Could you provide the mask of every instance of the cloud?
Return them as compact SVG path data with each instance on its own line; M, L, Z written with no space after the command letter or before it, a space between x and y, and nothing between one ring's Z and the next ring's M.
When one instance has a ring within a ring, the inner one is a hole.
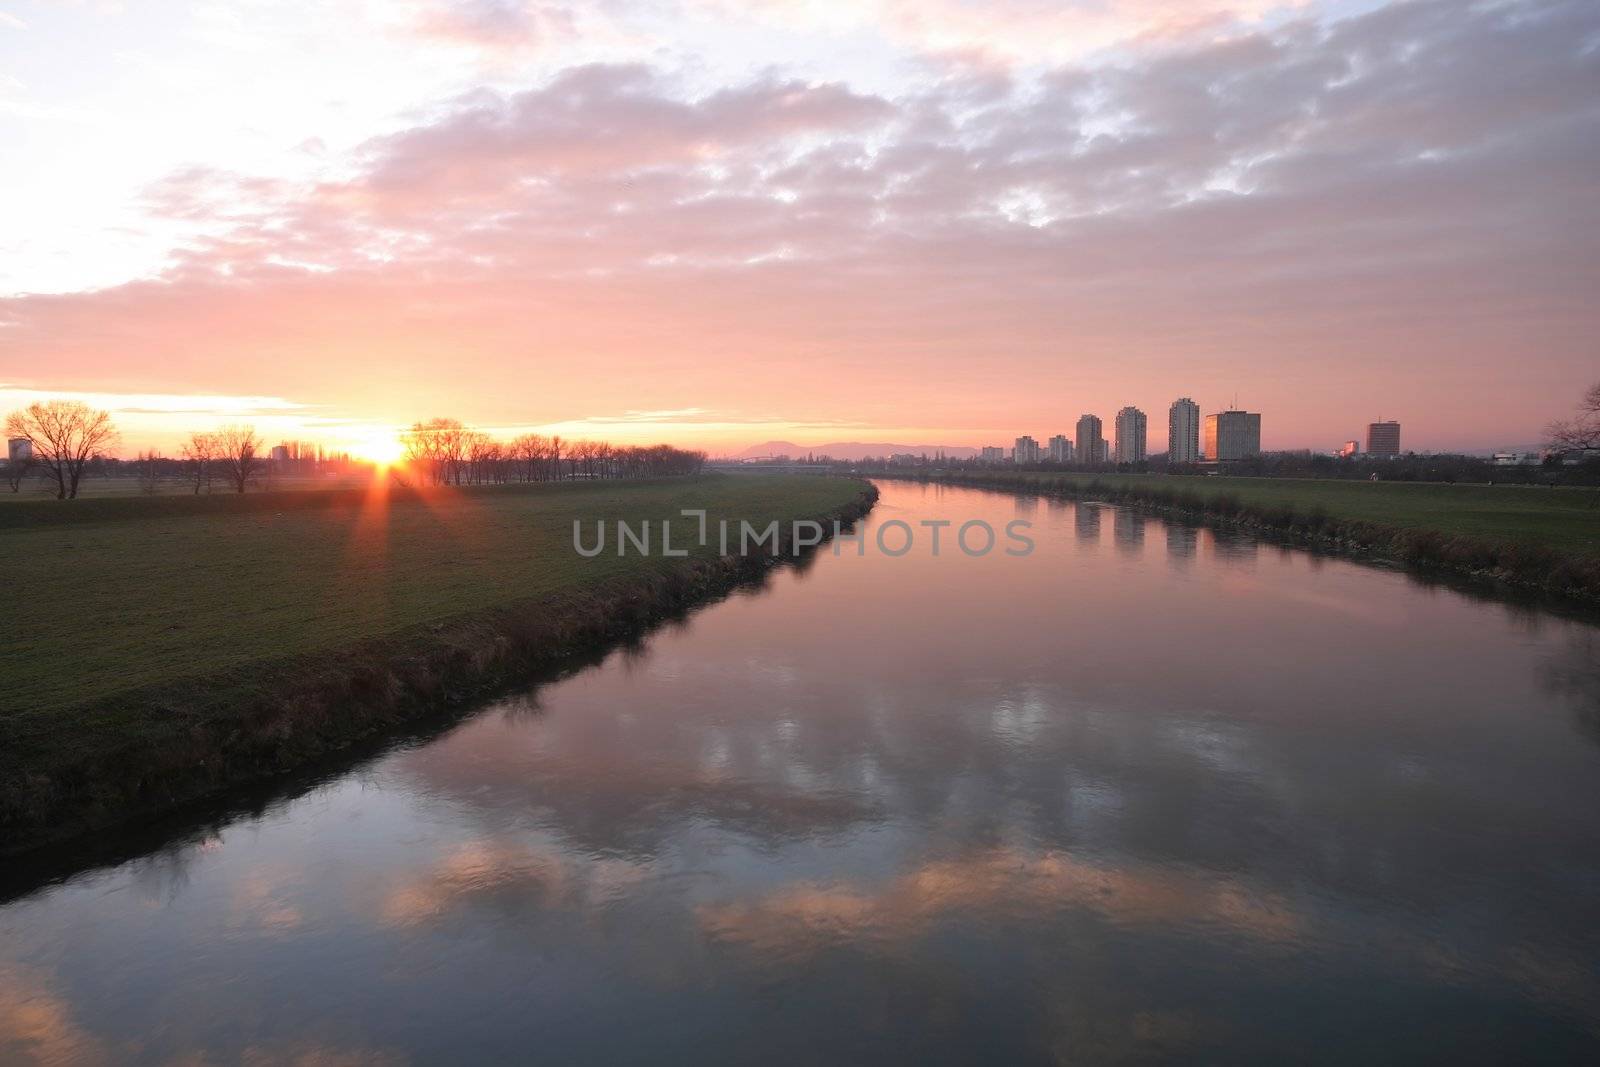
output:
M854 93L840 85L814 85L791 80L763 80L688 101L675 95L666 79L644 65L591 65L563 71L547 85L505 97L495 96L471 100L434 123L377 140L366 147L371 166L360 187L373 199L425 196L430 202L471 193L511 196L527 182L591 178L664 166L701 164L787 137L856 129L890 113L887 102Z
M95 293L0 300L0 347L100 382L133 363L150 367L165 389L196 379L241 392L414 398L490 423L568 422L572 410L770 411L777 395L793 420L1041 431L1059 407L1111 411L1131 400L1153 411L1177 393L1234 393L1269 411L1268 446L1334 443L1395 395L1432 397L1406 417L1409 439L1434 447L1492 445L1485 432L1532 438L1591 367L1600 186L1600 14L1591 4L1534 0L1483 7L1420 1L1335 21L1303 19L1031 72L937 65L938 80L892 95L766 73L708 92L687 90L680 75L645 64L574 66L520 91L469 93L410 128L366 142L352 176L301 190L206 172L180 173L150 192L152 203L205 228L162 279Z
M0 406L25 406L34 402L55 399L74 400L118 414L203 415L221 418L238 418L259 415L279 415L308 411L310 405L270 396L246 396L89 392L43 387L27 388L0 381Z
M413 16L412 27L417 33L451 42L490 48L520 48L574 39L577 35L577 18L572 9L564 5L527 2L523 0L449 0L417 4Z
M1286 899L1228 879L1174 877L1170 872L1092 864L1059 852L1029 854L1001 849L966 857L928 862L877 886L791 884L758 899L711 903L700 907L700 923L711 936L784 958L823 950L835 942L908 941L927 936L929 929L954 912L1003 912L1010 915L1039 914L1069 906L1094 912L1119 925L1189 927L1203 924L1220 926L1264 943L1290 945L1303 936L1303 920Z
M78 1021L72 1003L57 993L43 975L35 969L0 961L0 1059L13 1062L98 1064L112 1062L106 1045Z
M984 3L950 0L759 0L753 3L708 0L699 6L724 15L754 17L793 28L830 31L848 30L878 32L900 45L926 53L951 53L988 62L1062 62L1124 42L1237 32L1272 15L1303 6L1305 0L990 0Z

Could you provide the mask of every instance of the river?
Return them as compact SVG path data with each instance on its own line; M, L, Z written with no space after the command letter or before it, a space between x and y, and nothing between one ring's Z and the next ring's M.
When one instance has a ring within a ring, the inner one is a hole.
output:
M848 544L652 634L640 646L281 795L255 812L184 828L144 854L61 875L13 866L0 916L0 1062L269 1063L657 1062L1094 1062L1116 1060L1559 1062L1600 1056L1600 629L1430 586L1401 574L1148 518L1123 509L886 482L861 556ZM1031 521L1034 553L972 557L922 536L904 557L878 552L872 530L886 521Z

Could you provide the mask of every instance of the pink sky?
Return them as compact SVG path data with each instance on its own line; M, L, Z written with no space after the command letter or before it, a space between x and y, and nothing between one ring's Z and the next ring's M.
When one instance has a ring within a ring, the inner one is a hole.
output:
M116 411L127 452L221 421L254 421L266 434L348 443L433 414L504 429L734 449L771 438L996 444L1070 431L1081 412L1148 411L1153 452L1165 447L1166 406L1177 396L1262 411L1265 447L1332 449L1380 416L1402 420L1408 448L1526 447L1599 376L1600 8L1590 3L1180 3L1176 1L921 3L520 3L516 0L72 6L0 0L0 203L0 410L46 395L82 395Z

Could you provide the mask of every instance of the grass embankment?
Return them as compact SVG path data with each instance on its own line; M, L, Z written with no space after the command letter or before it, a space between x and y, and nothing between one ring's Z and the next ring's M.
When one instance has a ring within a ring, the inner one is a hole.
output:
M997 471L978 474L951 472L939 479L952 483L1059 494L1135 504L1196 519L1240 525L1320 547L1395 561L1420 568L1501 581L1569 598L1600 602L1600 497L1586 489L1293 479Z
M708 548L695 546L696 521L678 516L686 508L760 525L776 519L855 517L868 510L874 491L861 482L821 476L710 476L695 479L503 487L473 491L304 492L223 497L156 497L49 502L0 508L0 543L7 638L0 646L0 851L150 811L303 763L405 720L547 669L764 572L771 559L718 559L714 527ZM689 558L614 554L615 521L673 520L673 546L690 548ZM607 552L586 560L572 549L573 520L583 520L591 544L596 519L609 527Z

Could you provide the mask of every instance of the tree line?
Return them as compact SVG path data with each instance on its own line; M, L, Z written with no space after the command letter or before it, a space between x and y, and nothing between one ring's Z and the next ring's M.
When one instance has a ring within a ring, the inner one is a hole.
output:
M120 436L108 412L96 410L79 401L52 400L38 402L8 415L4 423L8 444L25 441L25 448L9 449L3 479L10 492L18 492L29 477L36 475L54 488L57 500L76 499L85 473L95 464L103 464ZM262 441L253 427L230 424L211 432L193 432L182 446L183 465L196 493L210 490L214 477L242 494L262 467ZM140 453L137 469L142 482L153 477L163 459L154 452Z
M528 433L503 441L451 418L437 418L415 423L400 435L407 468L437 485L471 485L589 479L615 479L697 474L703 470L707 455L703 451L682 449L667 445L619 446L600 441L566 440L559 436Z
M601 442L527 433L504 442L453 419L438 418L416 423L400 435L406 460L391 471L402 482L409 474L437 485L474 485L540 481L637 478L701 473L706 453L667 446L617 446ZM72 400L47 400L10 413L4 421L7 439L25 444L10 449L0 473L8 490L18 493L29 477L38 477L52 487L58 500L76 499L86 471L121 465L108 456L120 438L109 413ZM193 493L211 492L216 484L241 495L269 468L265 443L253 426L230 424L209 432L192 432L181 446L181 457L168 459L152 451L141 453L133 465L141 490L155 493L164 478L177 475Z

